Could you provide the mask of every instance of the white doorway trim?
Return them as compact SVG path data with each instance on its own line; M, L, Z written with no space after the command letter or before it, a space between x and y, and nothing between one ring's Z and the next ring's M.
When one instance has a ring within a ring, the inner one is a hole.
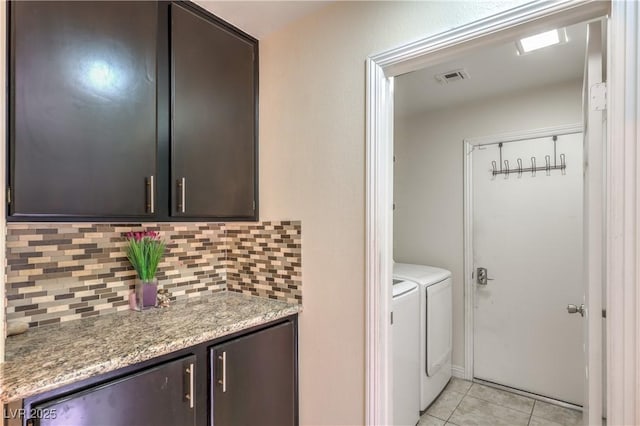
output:
M608 102L607 119L608 137L606 175L606 275L607 337L606 341L607 363L607 416L609 425L640 425L640 314L640 201L640 149L640 67L638 62L640 54L640 4L635 1L613 1L609 26L608 89Z
M582 133L585 127L581 124L566 125L521 131L464 139L464 158L463 162L464 182L463 192L464 196L463 208L464 228L464 308L465 358L464 379L471 381L474 377L474 326L475 281L472 275L474 266L473 247L473 213L472 160L470 155L475 147L503 142L511 142L530 139L550 137L554 135L560 135Z
M568 25L608 15L610 2L561 0L552 2L533 2L507 11L367 58L366 75L366 267L366 288L365 421L367 425L392 424L391 382L390 319L392 249L393 76L437 64L471 50L508 41L527 34L561 25ZM640 329L640 317L635 317L635 307L640 308L640 292L636 292L634 285L638 280L636 266L636 242L640 239L636 201L640 199L635 142L640 142L640 129L634 121L632 129L624 132L627 114L637 118L640 94L636 80L638 48L638 6L633 2L614 2L611 24L612 42L610 70L619 67L613 75L617 82L610 88L611 104L609 111L609 122L618 126L618 139L611 138L608 160L608 209L607 228L610 238L608 246L610 255L607 259L609 287L617 286L608 296L609 310L615 307L616 312L609 320L609 330L617 325L621 331L608 334L608 349L617 348L618 353L609 355L610 365L622 358L614 373L609 375L608 406L628 413L629 420L634 412L640 422L640 404L630 398L639 384L636 372L640 369L640 342L634 334ZM613 195L611 182L618 182L625 191ZM622 256L613 259L611 252ZM624 392L631 388L631 394Z

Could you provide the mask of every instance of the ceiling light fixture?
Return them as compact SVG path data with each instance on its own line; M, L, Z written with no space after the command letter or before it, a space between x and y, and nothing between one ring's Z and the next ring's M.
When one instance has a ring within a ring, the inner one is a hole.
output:
M567 38L566 29L562 28L563 29L556 29L520 39L516 43L517 50L519 55L527 54L527 53L550 46L567 42Z

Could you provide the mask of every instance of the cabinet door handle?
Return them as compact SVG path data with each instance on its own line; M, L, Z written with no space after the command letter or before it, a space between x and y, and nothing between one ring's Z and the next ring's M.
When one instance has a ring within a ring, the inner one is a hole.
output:
M178 210L181 214L186 212L186 179L187 178L183 177L178 180L178 188L180 193L179 197L178 206Z
M223 354L222 355L218 355L218 359L222 361L222 378L218 380L218 384L222 385L222 392L226 394L226 351L221 353Z
M146 180L147 192L148 194L147 199L148 199L146 211L149 213L154 213L155 207L154 180L154 176L152 175Z
M195 367L193 363L190 363L189 367L186 371L189 375L189 391L187 395L186 394L186 399L188 399L190 408L194 408L194 372Z

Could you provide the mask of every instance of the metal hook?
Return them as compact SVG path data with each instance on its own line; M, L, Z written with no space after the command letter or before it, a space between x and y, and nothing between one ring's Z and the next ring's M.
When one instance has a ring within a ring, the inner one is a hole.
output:
M494 177L497 173L497 166L496 161L492 161L491 164L492 162L492 174Z
M551 167L550 162L550 156L548 155L545 156L545 161L546 165L545 167L547 176L551 175L550 174Z
M509 167L509 163L508 160L504 160L505 170L505 178L508 178L510 171Z
M520 158L517 159L518 169L518 177L520 178L522 175L522 159Z
M565 154L560 154L561 171L563 175L566 175L566 169Z
M536 175L536 159L535 157L531 157L531 167L532 177L535 177Z

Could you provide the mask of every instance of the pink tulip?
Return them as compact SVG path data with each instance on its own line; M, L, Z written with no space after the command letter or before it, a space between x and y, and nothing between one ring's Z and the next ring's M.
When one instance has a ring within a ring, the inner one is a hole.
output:
M142 231L138 231L134 232L133 231L125 233L125 237L129 239L135 239L136 242L139 242L144 239L147 238L151 240L160 240L160 236L159 232L155 231L147 230Z

